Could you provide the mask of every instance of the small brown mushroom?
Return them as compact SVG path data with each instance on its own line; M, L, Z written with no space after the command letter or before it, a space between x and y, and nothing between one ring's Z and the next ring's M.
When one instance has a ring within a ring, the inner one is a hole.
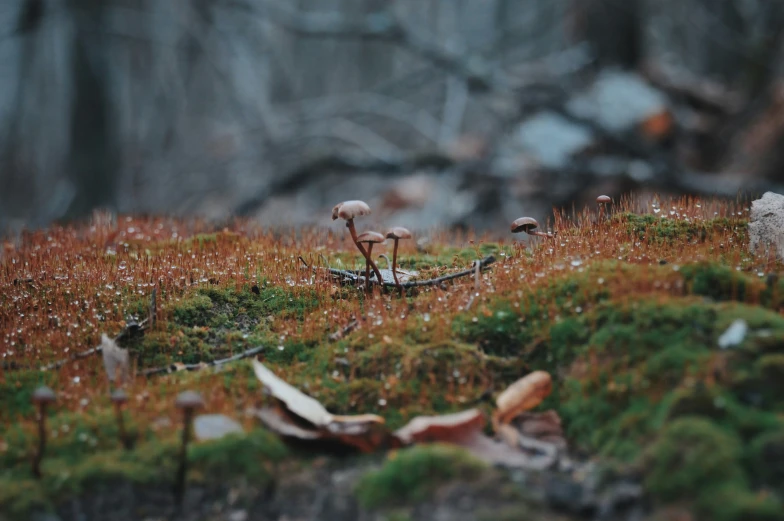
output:
M131 441L125 429L124 420L122 409L128 398L126 392L122 389L116 389L111 393L110 398L113 404L118 424L118 430L121 443L125 449L131 449Z
M370 274L372 254L373 244L382 243L385 241L385 237L380 233L372 231L367 231L357 236L357 242L360 244L367 244L366 271L366 290L370 293ZM379 281L379 284L383 284L383 280L376 267L375 271Z
M601 195L596 198L596 201L599 207L599 220L602 220L605 212L605 207L613 201L609 196L605 195Z
M534 230L539 227L539 223L534 219L530 217L522 217L517 219L511 224L511 233L519 233L524 232L530 235L542 236L543 237L552 238L556 237L554 233L548 233Z
M178 504L181 504L184 496L185 477L187 470L187 446L190 439L190 434L194 412L204 406L203 400L200 394L194 391L184 391L177 396L175 406L183 411L183 426L179 465L175 483L175 498Z
M46 409L48 405L56 401L56 395L52 389L46 386L40 386L33 392L31 401L38 406L38 419L39 441L38 448L33 460L32 470L35 477L40 479L41 475L40 466L46 446Z
M400 239L408 239L412 238L411 232L407 229L403 227L394 227L386 232L386 237L394 240L392 268L393 278L402 296L403 292L403 288L398 279L396 271L396 262L398 247L398 243Z
M354 220L357 217L369 215L371 212L370 208L365 202L358 200L351 200L337 204L332 210L332 220L342 219L346 221L346 226L349 230L353 241L365 258L367 263L372 267L377 278L381 281L381 275L377 267L372 258L365 249L358 241Z

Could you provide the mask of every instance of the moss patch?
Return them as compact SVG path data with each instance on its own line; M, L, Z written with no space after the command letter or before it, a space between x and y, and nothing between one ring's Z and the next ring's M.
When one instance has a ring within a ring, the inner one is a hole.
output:
M419 446L391 453L381 469L370 472L363 477L357 487L356 494L361 504L366 508L375 508L403 503L413 503L425 500L441 485L453 480L475 481L488 466L476 459L463 449L448 445L434 444L425 446Z

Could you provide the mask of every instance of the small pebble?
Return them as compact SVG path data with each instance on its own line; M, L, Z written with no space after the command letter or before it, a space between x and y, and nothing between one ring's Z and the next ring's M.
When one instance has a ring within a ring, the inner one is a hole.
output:
M718 339L718 346L723 349L736 346L742 343L745 338L748 331L748 326L745 320L741 319L736 319Z

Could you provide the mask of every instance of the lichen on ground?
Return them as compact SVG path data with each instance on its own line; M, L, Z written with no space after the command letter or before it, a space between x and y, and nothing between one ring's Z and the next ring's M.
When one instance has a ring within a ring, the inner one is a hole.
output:
M122 480L171 486L181 419L172 401L186 387L201 391L208 411L240 419L249 434L191 446L189 481L277 480L314 456L286 447L245 412L267 401L246 362L235 362L219 369L136 378L126 386L131 398L124 413L137 444L131 452L121 449L100 357L88 357L45 372L38 367L100 343L100 333L118 334L128 316L144 317L152 288L158 288L157 324L140 338L124 342L138 373L152 367L210 362L262 345L261 361L337 414L376 413L395 429L416 415L453 412L476 406L490 413L488 398L530 370L550 371L557 385L543 406L558 411L573 451L640 476L653 506L685 505L703 519L779 519L784 495L784 281L777 278L782 264L747 251L746 210L725 204L684 200L661 206L661 213L635 215L622 206L604 219L556 216L557 239L492 240L468 235L432 234L425 249L401 242L401 267L428 277L467 267L489 253L498 258L475 290L473 277L406 293L366 294L360 288L344 287L302 264L362 267L361 258L344 231L264 232L242 221L220 232L201 224L162 219L120 218L116 227L92 223L28 233L19 245L6 244L0 268L0 317L3 369L0 373L0 511L14 517L54 505L97 484ZM443 483L480 479L485 471L458 449L436 446L401 450L359 481L355 494L363 508L386 508L392 516L409 516L409 506L430 498ZM49 439L41 481L32 478L30 460L36 438L35 410L30 401L31 392L42 383L58 391L58 402L47 413ZM744 319L749 331L738 345L722 350L717 339L737 319ZM331 336L356 320L359 325L339 338Z

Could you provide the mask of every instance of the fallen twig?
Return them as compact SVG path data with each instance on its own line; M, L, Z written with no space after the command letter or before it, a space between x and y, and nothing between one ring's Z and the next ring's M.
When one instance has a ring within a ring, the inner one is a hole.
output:
M252 348L232 356L222 359L216 360L209 362L203 362L192 364L175 363L165 366L147 369L141 372L141 375L146 377L182 371L195 371L210 368L217 368L227 363L240 360L254 356L266 349L262 346Z
M346 335L350 333L359 326L359 322L356 318L355 320L350 321L347 325L335 332L329 335L329 339L332 341L336 341L342 338Z
M491 255L486 257L479 261L475 261L474 265L471 268L432 279L414 281L410 281L400 284L404 288L408 288L438 285L444 282L458 278L469 276L479 272L495 262L495 257ZM348 270L343 270L332 268L313 268L316 269L326 269L330 274L343 280L354 283L364 281L364 277L359 272ZM396 287L395 281L388 281L384 280L382 284L386 287ZM371 275L370 282L374 284L379 283L374 280L374 275Z
M151 294L151 300L149 308L149 316L140 322L133 320L129 320L123 330L116 336L112 339L115 343L125 338L128 338L146 330L154 324L155 316L157 291L157 287ZM90 357L91 355L102 353L103 349L102 345L97 346L74 354L71 357L53 362L40 368L41 371L47 371L59 368L70 362Z

